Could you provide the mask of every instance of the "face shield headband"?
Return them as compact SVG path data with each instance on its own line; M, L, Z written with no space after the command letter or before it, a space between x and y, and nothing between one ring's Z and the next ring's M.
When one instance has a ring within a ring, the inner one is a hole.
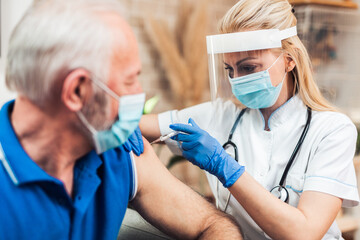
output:
M281 41L283 40L297 35L297 30L296 26L283 30L275 29L258 30L256 31L240 32L224 34L212 35L206 37L207 43L207 50L208 54L213 54L226 53L248 51L269 49L282 47Z

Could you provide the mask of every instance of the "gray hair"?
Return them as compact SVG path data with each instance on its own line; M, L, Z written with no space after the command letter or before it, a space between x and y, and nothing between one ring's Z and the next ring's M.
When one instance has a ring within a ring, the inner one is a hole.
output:
M110 29L101 18L100 14L114 13L122 16L122 9L118 1L106 0L48 0L39 1L30 8L15 29L10 39L6 70L6 84L9 89L15 91L31 100L36 104L42 105L55 94L60 92L64 78L73 70L77 68L87 69L90 73L103 81L108 79L111 58L115 40Z

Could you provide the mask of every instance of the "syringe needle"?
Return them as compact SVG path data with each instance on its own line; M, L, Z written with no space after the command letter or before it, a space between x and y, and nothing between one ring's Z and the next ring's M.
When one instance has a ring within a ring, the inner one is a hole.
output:
M177 131L172 131L174 132L170 132L169 134L161 136L159 138L149 144L153 144L157 143L162 142L180 133Z

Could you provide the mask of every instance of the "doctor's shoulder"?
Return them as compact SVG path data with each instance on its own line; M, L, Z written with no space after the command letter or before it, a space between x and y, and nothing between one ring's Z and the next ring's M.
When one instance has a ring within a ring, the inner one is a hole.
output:
M214 125L222 124L229 120L234 121L239 110L237 106L231 101L223 101L218 99L214 101L210 101L202 103L177 111L172 111L172 122L180 122L187 123L190 117L201 127L206 129Z
M330 111L313 111L313 116L311 124L313 129L320 134L324 138L330 135L339 135L339 141L341 134L341 139L351 139L353 140L357 138L357 129L355 125L348 116L340 112Z
M213 115L217 116L218 117L222 117L226 119L227 120L231 119L231 121L234 121L237 116L245 107L238 102L231 99L226 101L220 100L222 99L218 99L216 100L211 102L211 107L207 107L210 109L211 108Z

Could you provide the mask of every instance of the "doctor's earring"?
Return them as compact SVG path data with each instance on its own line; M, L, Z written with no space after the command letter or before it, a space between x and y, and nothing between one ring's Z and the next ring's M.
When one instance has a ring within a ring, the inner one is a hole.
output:
M290 72L296 67L294 66L290 66L292 65L286 67L286 72Z

